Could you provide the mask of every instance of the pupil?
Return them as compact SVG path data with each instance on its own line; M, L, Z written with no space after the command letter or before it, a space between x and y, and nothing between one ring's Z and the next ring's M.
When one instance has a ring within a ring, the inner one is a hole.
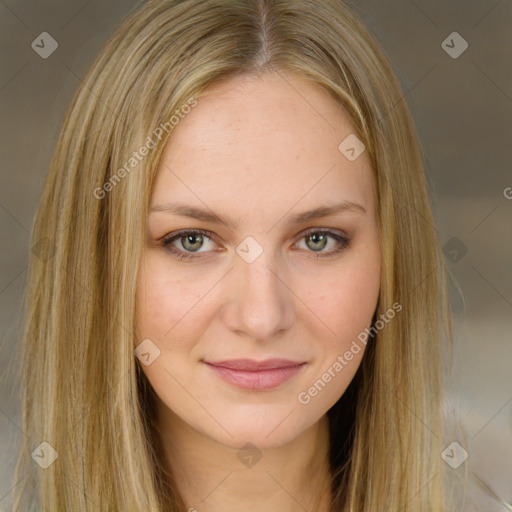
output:
M313 240L314 244L317 244L322 242L323 241L325 242L325 235L316 233L316 234L311 235L310 238ZM320 247L320 249L324 247L325 245L325 243Z
M187 244L186 245L190 244L191 245L197 244L197 239L201 240L201 235L196 235L192 234L185 237L186 239ZM194 248L189 248L187 249L192 250L194 250ZM195 249L197 249L200 247L196 247Z

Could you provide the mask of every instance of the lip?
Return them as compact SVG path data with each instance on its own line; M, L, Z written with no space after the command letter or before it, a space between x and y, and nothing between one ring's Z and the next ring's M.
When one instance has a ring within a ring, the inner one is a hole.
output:
M301 361L295 361L283 359L270 359L262 361L258 361L247 359L216 361L214 362L202 361L221 378L225 381L240 388L250 390L262 390L275 388L287 381L300 371L306 363Z

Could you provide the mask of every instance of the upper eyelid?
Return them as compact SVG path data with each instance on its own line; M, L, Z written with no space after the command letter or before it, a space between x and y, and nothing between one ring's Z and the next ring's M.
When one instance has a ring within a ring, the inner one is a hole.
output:
M217 236L212 232L207 230L197 229L184 229L177 232L171 233L163 236L160 240L165 242L170 240L177 239L181 238L188 234L193 233L197 233L206 235L209 239L214 240Z

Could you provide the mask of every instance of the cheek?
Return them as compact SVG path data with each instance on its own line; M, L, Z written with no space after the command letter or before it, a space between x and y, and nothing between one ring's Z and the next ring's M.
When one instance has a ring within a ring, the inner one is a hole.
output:
M366 348L367 330L370 326L378 301L380 286L380 256L377 250L364 253L355 252L336 273L329 271L329 278L323 281L324 287L321 293L311 295L311 308L317 315L309 326L311 333L309 340L316 345L316 360L306 378L301 384L301 389L297 397L300 407L305 407L304 412L308 418L320 416L334 404L346 390L359 367ZM326 336L314 336L315 332L328 332Z
M156 250L148 250L142 261L137 287L135 320L136 334L135 347L147 338L155 343L160 352L157 358L149 365L142 365L142 369L158 396L166 402L173 403L182 395L182 389L177 382L187 382L188 358L199 338L203 322L208 321L199 301L208 289L208 284L199 279L194 279L193 273L182 273L176 278L176 270L171 268L165 254L161 254ZM203 318L199 319L201 313Z
M360 251L352 253L336 271L329 270L321 281L316 293L309 293L310 304L320 320L329 328L330 335L325 338L327 349L340 349L351 342L358 334L370 325L378 301L380 286L380 260L378 251L374 246L370 252Z
M136 325L138 337L157 337L165 344L166 338L180 328L183 321L189 325L195 325L194 313L200 309L196 307L211 285L203 280L195 278L193 271L185 274L181 273L179 279L173 278L177 272L170 268L165 255L150 251L143 260L139 277L136 298Z

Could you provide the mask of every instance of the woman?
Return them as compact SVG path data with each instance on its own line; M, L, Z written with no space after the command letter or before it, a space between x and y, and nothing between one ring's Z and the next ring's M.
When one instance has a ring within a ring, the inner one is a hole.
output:
M38 510L218 511L222 510L405 511L445 511L443 492L440 341L450 336L443 267L430 208L418 140L401 89L381 49L347 5L335 0L154 1L132 12L102 51L70 108L49 171L34 225L23 369L25 447L18 462L17 477L31 473L17 489L15 510L26 510L32 489Z

